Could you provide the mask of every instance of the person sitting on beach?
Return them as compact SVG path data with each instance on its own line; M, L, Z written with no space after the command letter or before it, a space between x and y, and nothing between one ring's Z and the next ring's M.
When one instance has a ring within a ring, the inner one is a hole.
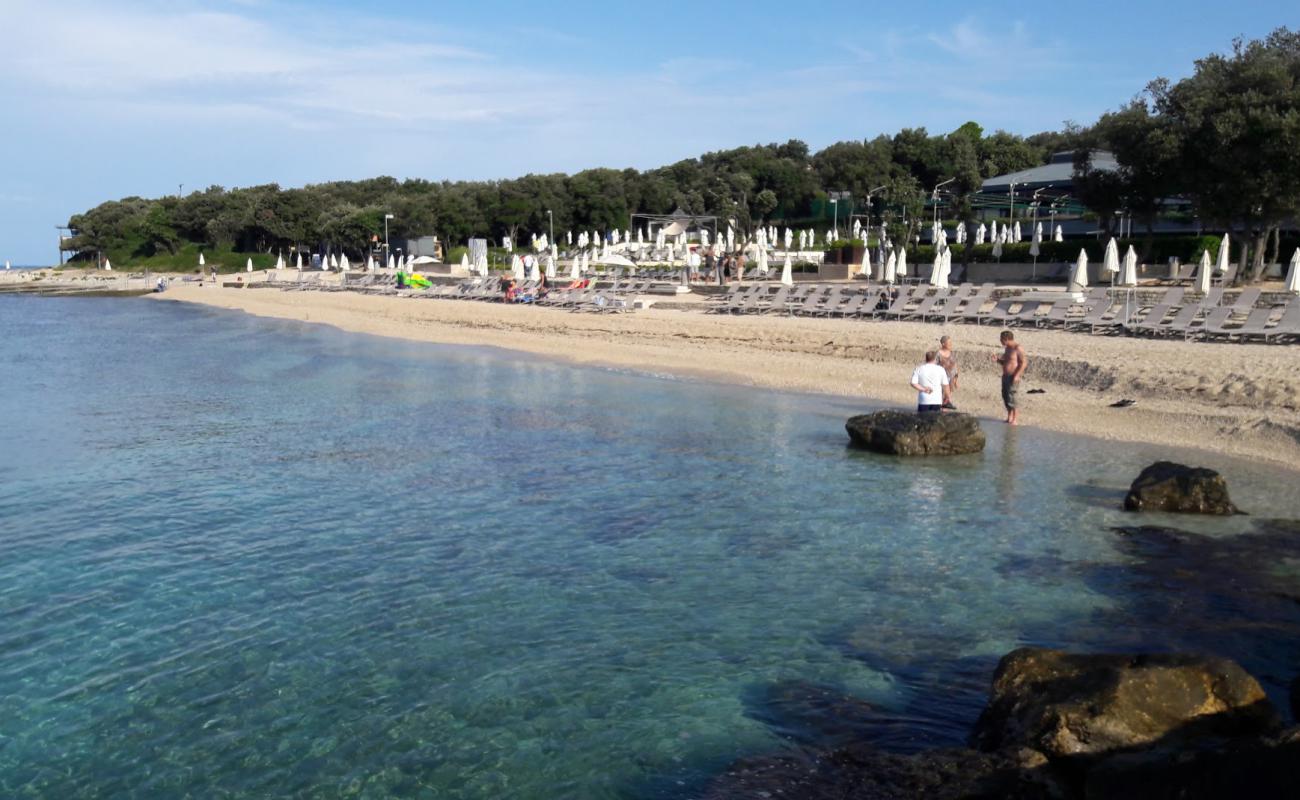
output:
M882 289L878 297L875 310L880 311L884 311L888 309L891 303L889 294L887 290Z
M513 278L503 278L501 282L501 287L503 294L503 302L512 302L517 291L517 288Z
M952 402L951 397L958 387L958 368L950 336L945 335L940 337L940 347L936 354L937 363L943 367L949 378L948 400L944 403L944 408L951 410L956 410L956 406Z
M925 362L914 370L910 384L918 393L918 401L917 411L922 414L939 413L948 400L949 380L946 370L936 363L936 353L928 350L925 354Z
M1003 402L1007 412L1006 424L1018 425L1017 395L1021 378L1028 364L1027 356L1023 348L1016 342L1012 330L1003 330L1000 335L1000 342L1004 349L1002 355L993 355L993 360L1002 366L1002 376L1001 381Z

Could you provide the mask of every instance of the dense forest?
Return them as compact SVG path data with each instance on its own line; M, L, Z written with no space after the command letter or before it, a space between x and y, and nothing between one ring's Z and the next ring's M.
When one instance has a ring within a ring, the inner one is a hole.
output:
M918 127L866 140L838 142L814 153L801 141L741 147L707 154L655 169L592 169L572 174L527 175L513 180L458 182L383 177L284 189L274 184L233 189L216 186L183 197L129 198L108 202L68 220L75 233L63 247L91 260L101 252L123 262L202 248L247 253L271 253L299 246L310 252L339 251L359 257L383 230L386 213L393 239L433 234L454 245L476 236L497 239L547 231L551 220L562 242L563 231L629 228L632 213L666 214L676 210L735 219L742 232L764 222L825 229L833 213L870 213L892 226L891 239L908 242L929 217L926 205L936 198L947 221L970 220L984 203L980 191L984 179L1042 164L1054 152L1074 151L1075 201L1108 232L1122 212L1147 232L1175 197L1189 205L1207 228L1232 231L1242 246L1237 259L1254 264L1253 278L1275 257L1280 233L1300 216L1300 34L1281 27L1263 40L1234 42L1230 52L1198 59L1192 76L1176 82L1156 78L1141 95L1085 127L1068 123L1062 130L1021 136L1001 131L989 133L973 121L942 135ZM1110 150L1119 164L1117 172L1093 168L1091 153ZM830 193L841 193L842 205L830 211Z

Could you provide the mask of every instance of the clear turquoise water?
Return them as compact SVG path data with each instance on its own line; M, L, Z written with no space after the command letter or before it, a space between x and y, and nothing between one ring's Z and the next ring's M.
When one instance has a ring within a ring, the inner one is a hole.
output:
M1022 643L1099 647L1197 647L1242 659L1279 697L1298 651L1256 619L1223 636L1243 609L1210 597L1192 621L1169 609L1159 580L1136 579L1110 527L1133 521L1113 508L1137 469L1166 452L989 425L990 447L983 456L908 463L847 451L842 423L858 404L586 369L476 349L406 344L311 326L143 300L0 298L0 797L688 797L734 758L868 734L896 750L963 741L997 656ZM1300 516L1294 473L1219 459L1240 504L1258 513ZM1194 529L1224 538L1249 530L1249 519L1199 521Z

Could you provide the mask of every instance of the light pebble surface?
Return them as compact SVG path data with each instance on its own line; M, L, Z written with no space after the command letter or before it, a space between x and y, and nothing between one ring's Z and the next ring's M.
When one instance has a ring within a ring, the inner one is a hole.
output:
M912 406L916 396L908 384L911 371L944 332L953 336L960 363L960 387L954 398L959 407L997 424L1002 418L998 368L989 358L998 351L998 327L765 316L714 315L692 310L651 308L621 315L589 314L519 305L337 293L220 289L213 286L175 285L156 299L199 303L263 316L328 324L344 330L435 343L492 346L590 364L709 379L775 389L859 397L873 404ZM1023 328L1015 331L1031 361L1021 392L1022 424L1106 439L1183 447L1272 462L1295 470L1300 463L1300 346L1208 343L1100 336ZM1132 408L1110 408L1109 404L1124 397L1138 401ZM1044 394L1025 394L1038 387Z

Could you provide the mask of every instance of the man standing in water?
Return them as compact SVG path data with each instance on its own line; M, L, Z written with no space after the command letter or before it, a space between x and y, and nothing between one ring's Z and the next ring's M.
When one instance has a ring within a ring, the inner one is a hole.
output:
M1028 362L1024 349L1015 341L1013 332L1005 329L999 337L1004 350L1000 356L993 356L993 360L1002 366L1001 388L1004 405L1007 411L1006 424L1018 425L1017 396L1021 377L1026 369Z

